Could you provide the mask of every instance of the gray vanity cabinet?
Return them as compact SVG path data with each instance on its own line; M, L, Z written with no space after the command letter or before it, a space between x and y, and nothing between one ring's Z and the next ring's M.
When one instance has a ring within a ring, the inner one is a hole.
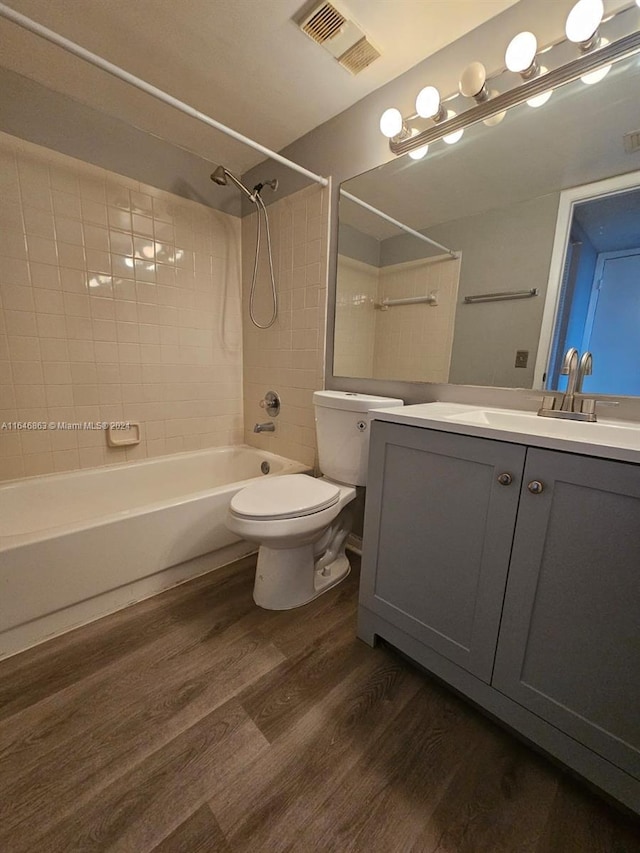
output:
M364 542L364 567L361 588L361 603L431 649L488 683L491 677L526 449L518 445L375 421L372 432Z
M372 430L360 597L359 636L373 645L377 636L387 640L453 687L640 814L640 465L419 427L375 421Z
M628 772L640 778L640 466L531 448L528 450L492 686ZM526 484L540 481L544 490L531 494Z

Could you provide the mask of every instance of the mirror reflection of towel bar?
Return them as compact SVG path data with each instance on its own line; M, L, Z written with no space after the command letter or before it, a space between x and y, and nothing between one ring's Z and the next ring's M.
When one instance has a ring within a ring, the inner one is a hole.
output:
M473 295L464 297L464 303L471 303L521 299L530 298L538 295L538 288L533 288L528 290L516 291L510 291Z
M404 305L425 303L434 306L438 305L437 293L433 293L429 295L394 299L383 298L381 302L373 304L375 309L384 310L399 305Z

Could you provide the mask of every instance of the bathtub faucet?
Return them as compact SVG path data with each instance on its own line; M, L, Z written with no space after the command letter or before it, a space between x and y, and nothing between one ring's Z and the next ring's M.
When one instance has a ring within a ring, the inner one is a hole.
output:
M275 432L275 424L272 422L268 422L264 423L256 423L253 428L254 433L269 432Z

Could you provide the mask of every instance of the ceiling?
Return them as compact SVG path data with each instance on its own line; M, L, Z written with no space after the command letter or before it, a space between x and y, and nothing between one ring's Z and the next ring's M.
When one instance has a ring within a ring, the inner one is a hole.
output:
M317 5L299 0L9 0L7 5L273 150L279 150L513 4L518 0L334 0L334 5L347 17L356 22L383 55L357 76L351 76L334 58L300 31L295 21ZM264 159L263 155L190 118L4 19L0 19L0 64L83 103L190 150L213 162L221 162L242 173Z

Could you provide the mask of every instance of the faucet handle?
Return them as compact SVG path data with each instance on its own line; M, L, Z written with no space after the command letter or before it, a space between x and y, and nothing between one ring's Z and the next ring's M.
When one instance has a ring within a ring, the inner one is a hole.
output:
M267 414L271 417L275 417L279 414L281 406L280 398L277 392L271 391L267 391L265 395L264 399L260 400L259 403L260 407L266 410Z

